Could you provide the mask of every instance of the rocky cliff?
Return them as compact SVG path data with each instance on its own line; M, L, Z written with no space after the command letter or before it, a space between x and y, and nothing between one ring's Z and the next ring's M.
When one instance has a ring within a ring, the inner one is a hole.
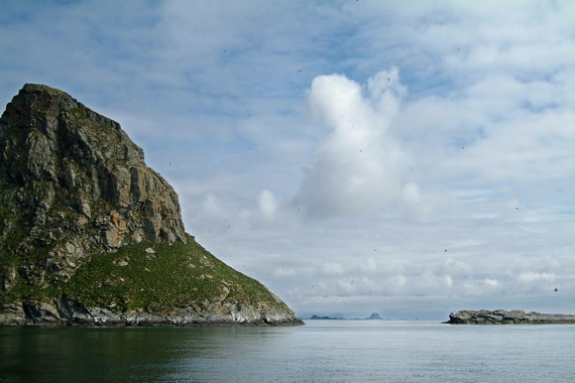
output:
M200 246L184 231L177 194L161 176L145 165L143 150L135 145L117 123L93 111L63 92L46 86L27 84L8 105L0 121L0 323L65 323L96 324L170 323L179 324L227 322L238 323L298 323L297 319L288 307L261 285L224 265ZM161 291L148 291L152 286Z
M531 312L527 313L522 310L513 310L509 311L503 310L480 310L476 311L470 310L452 312L449 316L448 324L575 324L575 315L555 314L547 314L536 312Z

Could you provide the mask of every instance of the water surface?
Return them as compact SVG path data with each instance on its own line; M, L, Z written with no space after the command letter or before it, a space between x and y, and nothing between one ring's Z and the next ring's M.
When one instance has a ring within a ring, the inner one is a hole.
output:
M575 382L575 325L455 326L423 321L306 321L306 326L294 327L89 328L0 328L0 382L362 382Z

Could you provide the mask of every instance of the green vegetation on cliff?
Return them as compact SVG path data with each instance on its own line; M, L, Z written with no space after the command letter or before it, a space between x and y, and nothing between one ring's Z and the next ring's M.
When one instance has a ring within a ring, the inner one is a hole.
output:
M137 244L124 246L115 252L93 255L89 261L80 266L72 278L68 281L44 287L27 283L22 279L8 292L0 290L0 303L6 305L16 301L49 302L62 296L90 307L103 307L115 311L142 309L166 314L175 307L184 307L214 303L233 302L239 305L245 304L257 306L264 305L277 309L288 309L285 305L265 288L261 283L236 271L215 257L191 238L186 243L178 242L172 244L144 242ZM0 275L5 273L8 267L18 267L19 258L5 254L0 251Z

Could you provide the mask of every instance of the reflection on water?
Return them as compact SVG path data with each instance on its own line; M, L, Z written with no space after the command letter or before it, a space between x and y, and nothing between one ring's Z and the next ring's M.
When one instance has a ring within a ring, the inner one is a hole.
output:
M355 382L360 381L443 382L447 381L468 382L488 381L493 382L571 382L575 372L575 326L452 326L429 322L357 321L309 321L305 327L277 327L103 328L0 328L0 382L290 382Z
M66 382L99 381L116 382L131 381L135 382L152 381L191 381L195 374L203 375L206 381L210 379L209 371L205 371L205 360L224 360L233 355L248 354L261 343L269 347L274 337L282 333L281 329L228 327L152 328L120 328L36 327L0 328L0 382ZM194 365L199 366L195 372Z

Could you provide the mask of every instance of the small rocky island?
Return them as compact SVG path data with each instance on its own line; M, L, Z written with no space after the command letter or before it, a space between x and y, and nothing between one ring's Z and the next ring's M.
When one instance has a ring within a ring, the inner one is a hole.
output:
M449 316L449 321L444 322L450 324L495 324L493 325L502 324L575 324L575 315L555 314L548 314L536 312L526 312L522 310L513 310L509 311L503 310L479 310L475 311L471 310L453 311Z
M134 144L118 123L91 110L62 91L42 85L27 84L11 101L0 119L0 325L211 325L215 324L296 325L303 323L285 303L257 281L229 267L206 250L185 232L177 194L168 182L145 164L143 150Z
M341 320L345 318L339 317L322 316L316 315L315 314L310 317L311 320Z

